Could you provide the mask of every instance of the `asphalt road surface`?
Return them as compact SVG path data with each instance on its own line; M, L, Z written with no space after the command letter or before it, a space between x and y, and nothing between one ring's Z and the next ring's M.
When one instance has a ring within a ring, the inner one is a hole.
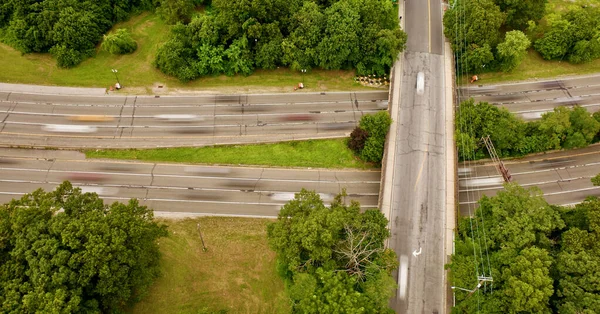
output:
M600 145L595 145L584 149L552 153L529 157L515 161L505 161L504 163L512 176L513 181L518 183L524 187L532 187L536 186L541 189L545 198L549 203L559 205L571 205L581 202L588 196L600 196L600 187L594 187L589 179L600 172ZM477 206L477 201L484 195L493 196L502 189L502 179L493 164L489 163L482 164L475 162L466 162L459 165L459 202L461 215L471 215Z
M445 254L444 249L446 156L445 135L444 61L443 50L444 44L441 25L442 14L441 1L425 0L423 1L404 1L405 29L408 35L407 49L403 55L401 77L394 77L395 83L401 82L401 91L398 83L392 86L395 97L400 97L399 114L394 119L398 122L390 219L392 236L389 245L398 254L400 267L396 274L399 288L391 304L396 313L445 313L445 283L444 272ZM416 93L417 75L420 71L424 73L424 92L421 96Z
M50 191L66 179L85 191L98 193L106 201L125 201L131 198L138 198L141 202L157 211L181 213L200 213L214 215L254 216L263 217L276 217L281 206L303 188L317 191L327 203L345 187L348 195L346 201L358 200L363 208L376 208L380 183L380 171L374 171L260 168L250 167L213 167L194 165L127 162L100 160L86 160L69 156L36 156L23 151L11 151L8 155L4 149L0 154L0 203L4 203L40 188Z
M70 96L27 94L0 92L0 145L12 145L40 147L85 148L139 148L268 142L297 139L344 137L356 126L362 115L374 113L387 107L388 90L368 92L274 94L256 95L164 96L160 97L140 96Z
M511 84L495 85L496 86L485 85L466 87L460 89L460 99L463 100L472 97L476 102L483 101L504 107L520 116L526 120L533 120L540 119L542 114L551 111L558 106L568 106L579 105L586 108L589 112L595 112L600 110L600 75L578 77Z

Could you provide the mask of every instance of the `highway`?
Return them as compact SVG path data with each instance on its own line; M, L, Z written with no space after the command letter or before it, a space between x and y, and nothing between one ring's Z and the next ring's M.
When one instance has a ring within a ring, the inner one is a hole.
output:
M547 201L552 204L561 205L571 205L581 202L588 196L600 196L600 187L594 187L589 179L600 172L600 145L594 145L583 149L550 153L542 155L532 156L512 161L504 161L505 165L511 173L513 181L525 187L537 186L541 189ZM471 215L477 206L477 202L482 195L492 196L502 189L502 180L495 169L494 165L489 162L484 163L474 162L459 163L459 202L461 215Z
M535 120L540 119L543 113L551 111L558 106L571 106L576 104L586 108L589 112L595 112L600 110L600 75L590 75L571 78L567 78L510 84L494 85L475 85L468 87L461 88L459 91L461 100L467 99L471 97L477 102L482 101L488 102L505 108L526 120Z
M399 286L390 304L397 313L446 313L444 267L446 255L444 243L446 223L446 162L447 158L446 133L446 106L453 106L445 101L445 84L445 74L444 41L442 31L442 12L441 1L424 0L420 1L399 1L399 8L408 36L407 48L402 55L400 62L396 62L392 88L392 117L397 124L393 142L388 143L394 160L385 167L393 167L390 219L391 225L391 237L389 245L399 257L399 270L395 274ZM418 72L424 72L424 90L421 96L416 91Z
M344 137L356 126L362 115L373 113L387 108L388 90L367 92L303 93L286 94L240 95L158 96L78 96L48 95L0 92L0 144L27 147L95 148L139 148L268 142L298 139Z
M85 160L83 155L75 152L18 150L8 149L0 149L0 203L4 203L40 188L50 191L63 181L68 180L85 191L98 193L106 201L123 201L137 197L141 203L150 207L159 212L185 213L263 217L276 217L281 206L303 188L319 192L327 203L331 201L333 195L341 192L345 187L348 195L347 202L352 199L360 202L363 208L376 208L380 182L380 171L364 171L342 170L263 168L251 167L214 167L194 165L113 161L107 160Z

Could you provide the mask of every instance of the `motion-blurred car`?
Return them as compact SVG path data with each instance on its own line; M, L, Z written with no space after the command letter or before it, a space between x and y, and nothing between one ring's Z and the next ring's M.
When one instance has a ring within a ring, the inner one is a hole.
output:
M194 166L187 166L184 168L184 172L191 174L198 175L215 175L222 176L227 175L231 173L231 169L227 168L216 167Z
M75 172L68 175L67 175L66 179L70 181L85 182L102 182L107 180L108 176L105 175L100 173L80 172Z
M504 181L502 177L491 177L487 178L480 178L464 180L460 181L460 186L469 188L470 187L474 188L475 187L483 187L498 186L503 185Z
M198 115L192 114L164 114L160 115L155 115L154 118L160 120L160 121L171 122L194 122L203 121L204 119L203 117Z
M581 104L582 100L582 98L578 96L574 96L576 97L566 97L556 98L553 102L561 106L573 106L579 104Z
M100 196L107 196L114 195L118 193L118 188L112 187L107 187L87 186L80 186L79 188L80 188L82 193L95 193L99 195Z
M281 121L297 122L308 121L312 121L316 120L316 116L315 115L307 114L289 114L280 118Z
M46 125L42 126L42 130L49 132L56 133L93 133L97 132L98 128L94 126L82 125L71 125L51 124Z
M68 119L72 121L89 122L109 122L114 120L114 118L110 116L102 115L79 115L75 116L70 116Z

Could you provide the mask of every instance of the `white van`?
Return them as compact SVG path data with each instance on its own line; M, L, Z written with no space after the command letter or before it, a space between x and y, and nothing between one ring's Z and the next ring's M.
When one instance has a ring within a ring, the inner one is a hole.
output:
M424 91L424 73L422 72L418 72L417 77L416 90L418 95L423 95Z

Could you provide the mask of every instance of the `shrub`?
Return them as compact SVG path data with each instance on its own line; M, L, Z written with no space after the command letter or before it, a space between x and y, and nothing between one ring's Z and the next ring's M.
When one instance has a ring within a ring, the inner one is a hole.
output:
M137 43L131 38L131 34L125 29L118 29L114 34L104 35L104 39L102 45L102 49L112 54L126 54L131 53L137 49Z
M360 154L363 149L365 145L365 143L369 135L368 132L367 132L359 127L356 127L350 135L350 139L348 142L348 147L357 154Z

